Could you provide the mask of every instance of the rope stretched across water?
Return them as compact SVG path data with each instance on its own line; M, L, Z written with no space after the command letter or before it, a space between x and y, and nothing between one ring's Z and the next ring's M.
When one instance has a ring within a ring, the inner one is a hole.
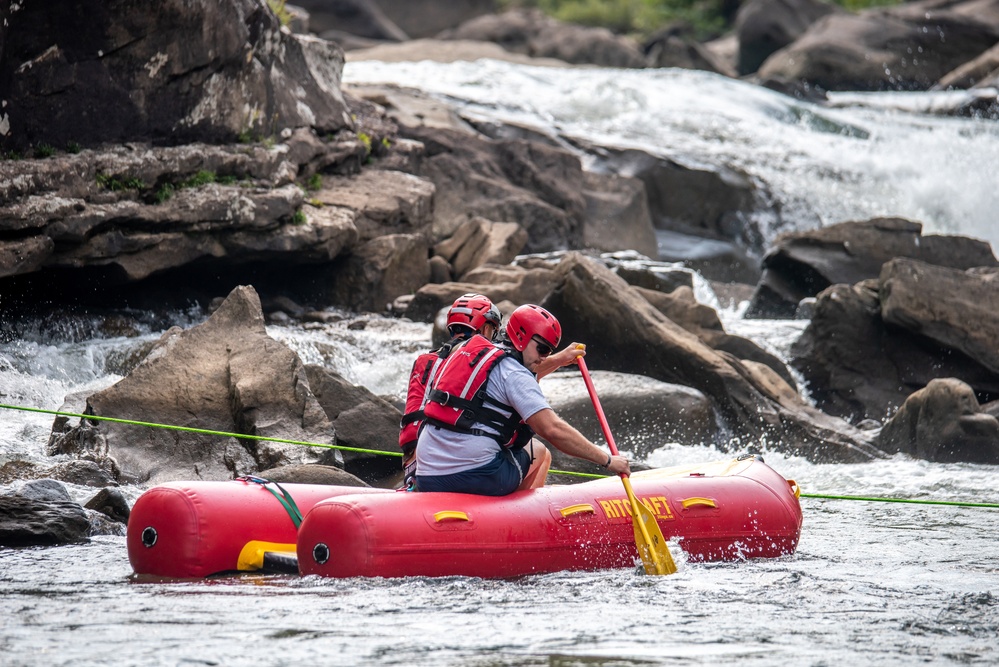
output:
M350 447L339 445L295 440L174 425L52 410L33 407L4 404L0 404L0 409L4 409L116 423L200 434L323 448L358 453L398 457L402 456L402 452L396 452ZM900 503L966 507L999 508L999 503L986 503L955 501L942 501L881 497L801 493L800 498ZM595 479L607 477L607 475L557 470L549 470L551 474L556 474Z

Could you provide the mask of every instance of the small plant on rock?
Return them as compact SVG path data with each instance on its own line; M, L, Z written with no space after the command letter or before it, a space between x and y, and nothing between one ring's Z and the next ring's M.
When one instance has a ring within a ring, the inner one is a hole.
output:
M130 178L124 178L103 173L99 171L96 176L97 183L101 188L112 191L117 192L133 190L140 191L146 188L145 183L140 179L134 177Z

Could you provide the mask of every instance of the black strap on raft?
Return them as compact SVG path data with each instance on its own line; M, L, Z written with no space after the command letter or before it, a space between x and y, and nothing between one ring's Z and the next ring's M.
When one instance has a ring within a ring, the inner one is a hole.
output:
M268 574L299 574L297 555L295 553L273 552L264 552L261 571Z
M250 475L237 478L239 480L260 484L278 500L286 510L297 530L302 523L303 517L299 509L290 494L276 482ZM280 492L280 494L272 488L268 485L274 485Z

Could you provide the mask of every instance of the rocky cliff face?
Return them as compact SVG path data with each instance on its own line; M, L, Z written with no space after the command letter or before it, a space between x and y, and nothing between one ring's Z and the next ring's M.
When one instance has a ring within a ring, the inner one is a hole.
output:
M352 125L339 88L344 56L335 43L283 31L275 14L260 0L167 0L150 5L119 0L63 3L3 2L4 35L0 65L0 90L4 91L0 121L0 150L26 152L44 146L59 148L138 140L175 144L196 141L218 142L282 134L285 130L306 126L328 134Z

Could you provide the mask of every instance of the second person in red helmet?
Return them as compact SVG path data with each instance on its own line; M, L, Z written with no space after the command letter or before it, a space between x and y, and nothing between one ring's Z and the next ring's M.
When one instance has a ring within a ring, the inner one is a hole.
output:
M460 492L487 495L505 495L519 489L543 486L552 455L532 437L537 434L566 454L601 465L614 474L631 473L627 459L606 453L557 415L546 400L537 381L539 376L572 362L584 352L574 347L552 356L561 339L561 328L555 316L537 305L523 305L512 313L506 325L507 340L498 346L482 335L473 335L452 350L440 366L427 392L423 413L425 418L416 449L416 490Z

